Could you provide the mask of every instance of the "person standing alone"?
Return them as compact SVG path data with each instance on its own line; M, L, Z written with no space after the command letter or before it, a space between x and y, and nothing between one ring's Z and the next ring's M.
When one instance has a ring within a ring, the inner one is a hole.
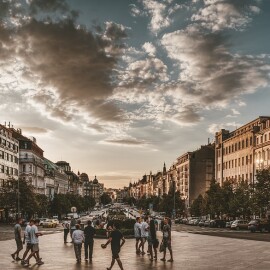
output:
M87 225L84 230L85 241L84 245L85 251L85 261L87 261L89 256L89 261L92 262L93 248L94 242L95 230L92 226L92 221L90 220L88 220Z
M173 256L171 244L171 228L169 224L169 220L166 216L164 219L164 224L162 228L163 235L163 239L162 240L164 246L163 257L161 260L162 261L166 261L166 249L167 247L170 253L170 260L169 258L168 262L173 262Z
M141 253L140 248L142 246L141 233L141 219L140 217L136 217L136 223L134 225L134 235L136 240L136 244L135 246L136 250L136 254L140 255L139 254Z
M14 260L19 261L22 259L20 258L19 257L19 252L23 249L22 236L21 237L22 231L21 225L22 223L22 219L20 218L18 218L17 222L14 228L14 232L16 244L17 248L15 252L11 254L11 256Z

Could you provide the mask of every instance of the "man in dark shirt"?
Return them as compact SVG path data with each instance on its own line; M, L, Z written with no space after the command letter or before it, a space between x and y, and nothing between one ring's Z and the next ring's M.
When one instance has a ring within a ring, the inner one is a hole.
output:
M92 258L93 250L94 239L93 239L95 235L95 230L92 226L92 222L90 219L87 223L88 227L87 225L84 229L85 241L84 245L85 249L85 261L89 260L88 259L88 255L89 255L89 259L91 263L92 262ZM89 252L88 254L88 250L89 248Z
M123 234L119 231L119 226L118 224L114 224L114 229L111 233L110 237L105 245L103 245L103 248L106 248L109 243L111 243L112 256L112 260L111 265L107 270L111 270L116 260L121 270L123 270L123 266L119 256L119 253L122 246L124 245L125 241Z
M11 254L11 256L14 260L18 261L22 259L19 258L19 252L23 249L23 245L21 237L22 231L21 227L22 221L22 219L20 218L18 218L17 222L14 228L15 241L16 241L17 248L15 252Z

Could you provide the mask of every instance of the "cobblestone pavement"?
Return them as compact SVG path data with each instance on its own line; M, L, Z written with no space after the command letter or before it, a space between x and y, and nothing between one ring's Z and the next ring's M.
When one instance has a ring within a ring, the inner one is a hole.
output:
M175 270L182 269L189 270L194 269L199 270L217 270L222 270L233 269L237 270L246 269L253 270L258 269L262 270L270 269L270 253L269 244L264 242L217 237L179 232L172 232L173 239L174 263L160 262L161 254L158 254L158 261L150 262L147 255L141 256L136 255L134 251L134 239L127 239L126 243L121 251L120 255L125 269L131 270L136 269L168 269ZM79 269L94 269L98 270L105 269L109 266L111 258L110 247L104 250L99 246L106 241L99 238L95 240L94 249L94 256L92 265L83 261L80 265L76 264L72 243L63 244L63 232L41 236L40 238L40 252L45 264L41 266L35 265L32 259L32 265L28 267L24 267L19 263L13 261L10 255L15 250L15 240L9 240L0 242L1 248L0 270L19 269L42 269L46 270L55 269L55 270L62 269L72 270ZM113 269L119 269L116 264Z

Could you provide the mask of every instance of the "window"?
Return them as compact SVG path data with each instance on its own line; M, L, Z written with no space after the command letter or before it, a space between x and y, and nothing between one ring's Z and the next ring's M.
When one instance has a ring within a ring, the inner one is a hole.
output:
M22 171L25 172L26 170L26 165L23 165L22 167Z
M234 160L232 160L232 168L234 168Z
M248 147L248 138L246 138L246 147Z
M244 157L242 157L242 166L244 166Z
M254 145L253 144L253 141L251 136L250 138L250 146Z
M246 141L242 140L242 149L245 148L245 142Z
M246 165L248 165L249 161L248 163L249 159L248 161L248 156L246 156Z

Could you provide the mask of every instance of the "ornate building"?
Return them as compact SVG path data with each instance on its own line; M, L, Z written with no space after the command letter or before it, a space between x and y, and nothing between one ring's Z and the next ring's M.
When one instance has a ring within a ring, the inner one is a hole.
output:
M216 133L215 140L216 140L215 161L216 180L221 184L226 180L235 180L237 181L244 180L250 183L254 183L257 169L267 164L269 158L266 154L266 150L269 149L269 124L270 116L261 116L256 119L242 126L231 132L223 129Z
M36 138L32 137L30 138L23 136L20 128L16 130L13 128L8 128L14 138L19 141L19 176L29 181L35 188L37 193L45 194L45 188L44 173L45 173L43 153L44 151L39 147L37 143Z

